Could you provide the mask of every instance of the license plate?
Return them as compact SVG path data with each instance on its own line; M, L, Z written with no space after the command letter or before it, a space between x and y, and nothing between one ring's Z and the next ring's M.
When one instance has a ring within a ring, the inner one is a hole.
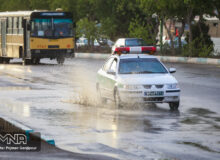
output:
M147 91L149 92L144 92L144 95L147 96L161 96L165 93L162 91Z

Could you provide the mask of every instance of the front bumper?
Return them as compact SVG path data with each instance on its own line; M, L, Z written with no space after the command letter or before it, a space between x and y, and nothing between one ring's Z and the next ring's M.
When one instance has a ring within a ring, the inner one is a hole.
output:
M73 58L75 56L74 51L74 49L40 49L38 50L31 50L31 58L55 58L60 57Z
M161 103L178 102L180 99L180 89L164 90L150 90L150 92L163 92L163 95L158 95L148 96L144 93L147 92L149 92L149 90L130 90L120 89L119 92L120 98L123 104L124 103Z

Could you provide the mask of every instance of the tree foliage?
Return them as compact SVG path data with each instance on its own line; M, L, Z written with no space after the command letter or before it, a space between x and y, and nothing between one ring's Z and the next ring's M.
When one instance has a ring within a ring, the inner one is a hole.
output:
M169 21L173 23L177 22L182 24L178 36L180 50L182 47L181 42L181 38L184 32L185 24L189 25L188 40L190 44L194 41L193 34L193 28L192 24L195 23L201 24L200 20L203 20L203 15L208 14L214 16L220 17L220 0L6 0L0 0L0 11L34 10L36 9L53 11L57 8L61 8L65 11L71 11L78 28L77 31L77 36L84 35L90 39L98 39L107 38L114 41L120 37L137 37L142 38L149 43L155 44L160 22L162 21L171 41L171 46L173 54L175 54L173 40L175 37L171 31L171 27L165 23ZM195 16L199 16L199 22L194 22ZM198 36L204 38L203 32Z
M84 37L88 39L88 43L89 45L93 45L94 40L97 38L97 27L94 21L91 21L87 18L82 18L84 19L80 19L77 23L77 27L78 25L76 33L78 37L84 36L86 36Z

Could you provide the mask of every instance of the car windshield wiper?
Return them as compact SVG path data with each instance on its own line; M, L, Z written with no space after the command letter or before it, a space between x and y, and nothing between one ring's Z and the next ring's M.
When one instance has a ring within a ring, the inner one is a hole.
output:
M156 73L154 72L148 71L144 71L142 72L130 72L120 73L123 74L137 74L150 73Z
M148 71L141 71L143 72L138 72L139 74L146 73L154 73L156 72Z
M139 74L139 72L120 72L120 74Z

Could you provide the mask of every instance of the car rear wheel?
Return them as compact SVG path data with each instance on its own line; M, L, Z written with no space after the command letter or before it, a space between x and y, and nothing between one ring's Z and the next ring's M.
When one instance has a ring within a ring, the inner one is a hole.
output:
M116 89L114 97L115 103L115 107L118 108L122 108L123 107L122 104L119 93Z
M107 99L101 96L101 93L99 87L97 87L97 98L99 103L102 104L106 104L107 103Z
M179 105L179 101L177 102L170 102L169 104L170 110L178 110Z

